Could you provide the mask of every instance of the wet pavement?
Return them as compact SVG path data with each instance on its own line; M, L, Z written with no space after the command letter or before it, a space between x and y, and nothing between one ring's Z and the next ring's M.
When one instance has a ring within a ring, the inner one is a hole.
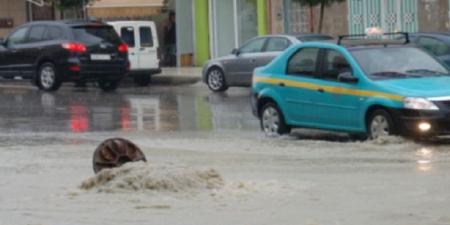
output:
M128 83L114 93L103 93L94 87L78 88L66 85L56 93L43 93L23 82L0 84L0 218L0 225L94 224L174 224L185 225L216 224L220 225L239 224L247 225L282 224L320 225L324 224L351 225L367 224L410 225L418 224L437 225L450 225L449 209L450 205L450 146L448 141L418 142L395 137L375 141L359 142L351 141L345 134L297 129L293 135L277 138L266 138L259 129L259 122L251 113L248 88L232 88L225 94L212 94L202 83L184 82L177 85L158 83L146 88L137 88ZM79 189L82 182L94 175L92 168L92 153L102 141L113 137L122 137L133 141L142 149L152 167L137 168L134 174L131 168L130 177L113 178L115 186L100 187L89 191ZM186 177L210 169L224 181L215 189L189 188L199 179ZM147 183L137 182L138 188L125 188L144 175L146 182L170 182L156 189L146 188ZM163 187L176 188L176 194Z
M5 119L0 120L0 133L37 132L66 132L71 133L94 132L175 131L257 130L258 122L252 115L249 100L249 89L239 88L230 93L217 94L211 93L204 88L186 85L184 86L156 86L145 88L125 87L114 93L104 93L92 87L84 88L78 88L67 86L55 93L41 92L30 87L21 89L7 88L0 89L0 117Z

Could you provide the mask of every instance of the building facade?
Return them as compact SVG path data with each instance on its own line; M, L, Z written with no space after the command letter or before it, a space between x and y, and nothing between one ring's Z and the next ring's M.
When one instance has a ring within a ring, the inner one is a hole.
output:
M13 28L26 22L27 22L27 6L25 0L21 1L0 0L0 37L5 37Z
M97 11L105 13L105 19L117 18L131 19L148 19L160 24L159 29L167 18L167 11L176 11L177 55L179 65L202 65L206 60L228 54L232 49L241 45L248 39L258 35L286 33L302 33L317 32L320 13L318 7L311 8L300 4L293 0L131 0L127 1L113 0L102 0L97 2L111 2L108 11ZM369 27L381 27L390 32L400 31L415 32L446 32L450 31L450 0L348 0L341 3L336 3L326 8L322 32L332 35L364 33L365 29ZM39 7L30 4L25 0L0 0L0 37L4 37L11 29L28 21L61 18L61 14L51 6ZM131 13L126 13L126 18L122 14L131 7L125 4L131 2L154 5L153 9L140 7ZM83 16L84 9L68 10L63 17L68 18L78 18ZM118 7L114 2L119 2L122 6ZM160 30L160 39L164 39Z
M78 7L66 10L63 12L59 11L48 1L44 1L45 5L41 6L33 4L26 0L0 0L0 37L4 37L10 33L14 28L23 24L27 22L33 21L44 20L52 20L64 18L66 19L79 18L84 18L84 13L80 3L80 7Z

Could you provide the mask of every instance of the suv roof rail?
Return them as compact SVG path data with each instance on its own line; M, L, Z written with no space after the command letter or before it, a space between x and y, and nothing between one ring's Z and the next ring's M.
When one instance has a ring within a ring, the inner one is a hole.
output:
M403 36L405 40L402 44L409 44L410 42L409 33L407 32L393 32L389 33L385 33L373 35L365 34L344 35L339 35L337 44L342 46L342 42L344 39L351 40L364 40L371 41L365 44L385 44L383 45L390 44L398 44L398 42L396 43L390 42L392 43L387 42L386 40L382 40L375 38L369 38L372 37L386 36L393 35L403 35ZM353 39L351 38L356 38L359 37L363 37L368 39ZM359 44L363 44L365 43L361 43Z
M86 23L103 23L102 21L95 18L89 18L87 19L76 19L62 20L66 23L69 24Z

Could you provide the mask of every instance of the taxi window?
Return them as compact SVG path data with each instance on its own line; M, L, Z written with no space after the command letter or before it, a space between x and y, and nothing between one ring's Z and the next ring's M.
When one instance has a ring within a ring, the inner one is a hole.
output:
M322 75L323 79L335 81L339 80L338 79L338 75L345 72L351 72L352 70L350 65L343 55L337 51L336 50L328 49L330 50L326 50L323 67Z
M420 37L417 42L418 45L423 48L435 55L438 56L440 56L450 54L450 49L448 45L441 41L434 38L428 37Z
M317 65L319 52L319 48L303 48L294 54L290 59L288 63L287 70L287 74L292 75L310 76L311 77L316 75L317 73Z

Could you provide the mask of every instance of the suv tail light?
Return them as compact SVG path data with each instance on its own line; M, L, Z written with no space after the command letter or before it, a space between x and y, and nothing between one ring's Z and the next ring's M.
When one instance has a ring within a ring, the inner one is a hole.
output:
M83 44L71 42L67 43L64 43L60 46L63 46L61 47L71 52L82 53L86 52L87 51L87 47Z
M118 51L122 53L124 53L128 52L128 45L123 43L118 46Z

